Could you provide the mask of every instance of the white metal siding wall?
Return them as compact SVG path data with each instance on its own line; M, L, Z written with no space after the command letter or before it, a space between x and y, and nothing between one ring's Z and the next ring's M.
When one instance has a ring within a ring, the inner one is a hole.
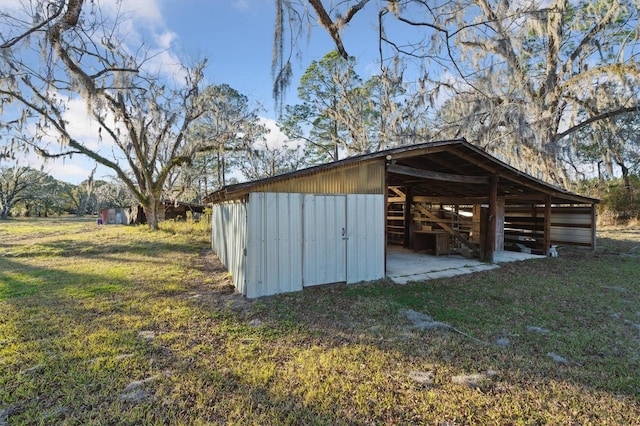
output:
M346 281L346 245L342 230L346 230L346 197L342 195L312 195L308 194L304 196L303 235L303 285L308 286Z
M588 246L594 248L595 218L591 207L567 206L552 206L551 213L551 233L550 237L553 244ZM512 235L518 232L523 235L527 235L539 239L543 239L544 207L533 208L529 206L507 206L506 211L507 221L514 224L508 224ZM536 218L538 223L533 223Z
M212 217L212 248L231 274L235 287L241 294L246 294L245 283L245 257L244 253L246 244L247 224L246 204L239 202L233 203L217 204L213 206Z
M385 214L384 195L362 194L349 194L347 198L347 283L353 283L380 279L385 276Z
M590 207L582 208L564 208L560 206L554 206L552 209L551 238L552 242L590 246L593 245L592 236L595 225Z
M286 193L251 193L247 204L245 276L246 280L243 294L250 298L302 290L303 286L345 281L349 283L384 278L384 196L379 194L361 195L317 195ZM346 240L341 235L345 226Z
M247 245L246 295L251 298L301 290L302 286L302 194L272 193L250 193L247 209L247 222L248 226Z

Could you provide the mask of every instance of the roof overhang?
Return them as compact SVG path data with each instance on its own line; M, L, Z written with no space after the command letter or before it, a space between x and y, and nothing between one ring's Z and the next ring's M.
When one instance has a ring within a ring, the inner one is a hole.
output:
M433 202L447 204L474 204L487 202L490 192L491 178L498 177L498 196L504 198L509 204L524 203L545 203L549 201L554 204L597 204L599 200L572 193L564 189L535 178L510 166L463 139L458 139L403 146L373 153L356 156L342 160L264 179L227 186L208 195L205 199L205 203L216 203L244 198L256 187L286 179L292 179L360 162L371 161L385 161L387 173L387 186L411 187L413 197L423 197Z

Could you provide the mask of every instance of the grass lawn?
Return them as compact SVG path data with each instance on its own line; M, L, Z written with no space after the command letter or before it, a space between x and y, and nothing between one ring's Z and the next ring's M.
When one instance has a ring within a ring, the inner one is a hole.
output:
M601 232L598 251L560 249L560 257L509 264L492 271L400 286L384 281L354 285L331 285L251 301L234 294L226 273L210 250L205 225L163 223L161 231L153 233L144 227L98 226L94 220L63 219L13 220L0 222L0 425L19 424L426 424L456 425L473 424L638 424L640 417L640 228L610 228Z

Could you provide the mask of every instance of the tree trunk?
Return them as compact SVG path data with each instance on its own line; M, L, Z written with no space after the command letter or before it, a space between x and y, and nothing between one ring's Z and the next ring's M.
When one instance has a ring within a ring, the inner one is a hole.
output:
M629 170L626 166L622 161L618 160L617 162L621 169L623 181L624 182L625 190L629 193L631 193L631 184L629 176Z
M86 192L85 197L81 198L79 205L77 213L76 211L76 216L83 216L86 214L89 201L91 197L94 185L94 175L97 169L97 163L91 172L87 180L86 187Z
M150 201L147 205L143 205L147 221L148 226L150 230L159 230L158 220L158 216L159 202L155 197L151 197Z

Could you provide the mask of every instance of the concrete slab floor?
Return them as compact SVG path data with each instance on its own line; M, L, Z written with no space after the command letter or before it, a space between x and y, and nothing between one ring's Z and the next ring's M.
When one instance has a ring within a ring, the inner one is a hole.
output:
M525 253L506 251L499 251L494 253L494 263L490 264L474 259L469 259L460 255L434 256L395 246L388 246L387 251L387 277L399 284L405 284L411 281L422 281L432 279L448 277L499 268L499 263L503 263L538 258L543 258L546 256L534 255Z

